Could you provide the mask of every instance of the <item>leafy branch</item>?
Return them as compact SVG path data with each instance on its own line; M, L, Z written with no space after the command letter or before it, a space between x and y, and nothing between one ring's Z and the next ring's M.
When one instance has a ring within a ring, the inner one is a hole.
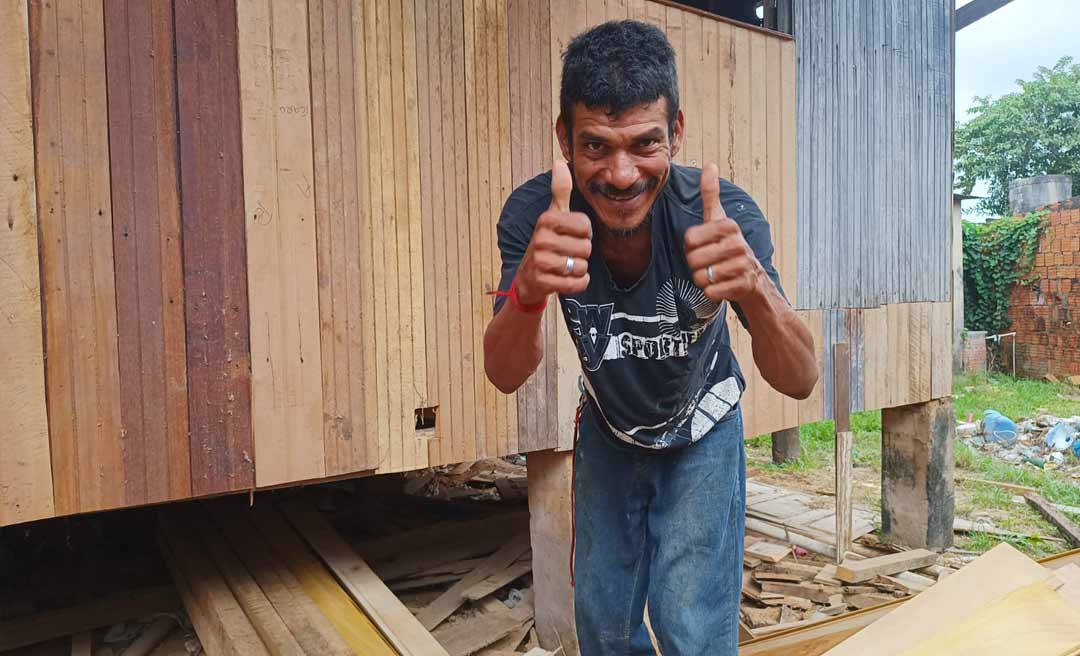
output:
M1022 217L1005 217L983 224L963 222L963 256L965 328L969 330L984 330L994 333L1003 332L1009 325L1009 299L1013 286L1024 279L1032 270L1035 253L1045 224L1046 210L1041 210Z

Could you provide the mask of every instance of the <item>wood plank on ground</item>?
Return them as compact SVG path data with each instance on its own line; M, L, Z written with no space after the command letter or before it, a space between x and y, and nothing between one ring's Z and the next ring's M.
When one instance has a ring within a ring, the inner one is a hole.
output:
M837 566L836 578L847 583L855 583L870 580L879 575L889 575L908 570L921 568L936 563L938 559L938 554L924 549L918 549L910 551L904 551L877 557L854 561L848 559Z
M39 232L31 100L31 82L27 2L0 3L0 153L0 212L8 229L0 231L0 260L7 265L0 268L0 298L4 299L0 313L5 321L3 337L0 341L0 362L4 362L6 383L0 386L0 407L4 408L5 418L0 427L0 444L4 445L4 455L0 461L0 526L49 517L54 514L53 487L45 390L45 367L42 334L42 301L39 268Z
M171 585L166 585L129 590L110 594L74 606L51 610L0 622L0 652L14 649L83 631L87 631L149 614L174 612L182 606L176 588Z
M791 554L791 548L786 545L782 545L764 541L760 541L750 545L744 549L745 553L750 554L759 559L772 563L778 562Z
M529 534L524 531L514 536L476 568L432 602L417 613L417 618L426 629L430 630L436 627L466 601L463 595L468 590L494 573L508 567L529 548Z
M236 655L264 655L269 656L269 652L220 573L194 536L172 516L163 517L159 525L159 540L162 552L198 636L208 654Z
M214 522L262 589L303 649L310 654L325 654L329 656L346 656L353 653L341 636L303 588L300 582L289 568L272 550L266 548L248 514L237 509L231 509L220 503L211 503L207 505Z
M1080 528L1070 518L1040 495L1036 493L1029 493L1024 496L1026 502L1041 513L1046 519L1056 527L1073 547L1080 547Z
M528 551L521 559L501 571L491 575L463 593L463 595L467 600L474 601L480 600L528 573L532 571L532 562Z
M311 507L296 503L285 504L283 513L328 567L352 598L362 609L401 656L437 656L444 653L431 635L386 586L367 564L338 534L324 517Z

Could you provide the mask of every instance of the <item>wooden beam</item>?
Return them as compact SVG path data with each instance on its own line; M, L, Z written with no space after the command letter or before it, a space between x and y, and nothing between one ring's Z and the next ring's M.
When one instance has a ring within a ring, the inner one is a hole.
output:
M880 575L890 575L904 571L928 566L936 563L938 559L938 554L924 549L918 549L910 551L899 552L883 556L856 561L846 560L837 567L836 578L847 583L855 583L870 580Z
M5 651L120 622L136 617L161 613L175 612L182 605L176 589L171 585L166 585L125 591L96 598L91 601L74 606L44 612L0 622L0 653Z
M171 518L163 518L159 527L159 540L162 553L198 636L208 654L227 656L271 656L269 652L225 581L194 537Z
M401 656L446 656L446 651L387 587L368 565L340 536L323 516L311 507L294 502L286 504L283 509L287 518L335 576L349 595L362 609Z
M972 0L965 5L960 7L955 10L955 16L954 31L957 32L985 17L1008 4L1012 0Z
M1024 496L1027 503L1037 510L1051 523L1055 525L1073 547L1080 547L1080 528L1062 512L1040 495L1036 493L1029 493Z
M833 392L835 429L835 509L836 525L835 530L836 542L835 561L838 565L843 559L851 540L853 507L852 506L852 478L853 436L850 429L851 395L850 391L851 383L850 377L851 363L850 349L848 343L838 343L833 346L834 378L834 388Z

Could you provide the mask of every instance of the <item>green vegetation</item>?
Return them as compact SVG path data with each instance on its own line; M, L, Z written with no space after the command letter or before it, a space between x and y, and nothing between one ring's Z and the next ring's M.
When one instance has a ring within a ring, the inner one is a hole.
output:
M1042 230L1045 224L1046 211L1031 213L1024 217L1004 217L986 224L963 222L963 259L965 327L970 330L984 330L993 333L1003 332L1010 325L1009 302L1013 287L1031 271Z
M984 409L995 409L1014 419L1031 417L1041 408L1057 416L1080 415L1080 391L1072 386L1000 375L984 376L963 375L956 378L954 386L954 405L958 416L965 419L969 413L979 420ZM748 464L755 470L770 476L775 483L784 484L785 474L790 474L791 482L813 480L814 489L831 488L831 472L834 456L834 424L828 421L801 426L800 433L802 452L797 462L784 465L771 465L771 444L768 435L747 441ZM958 441L955 446L957 477L1005 482L1036 488L1042 496L1054 503L1080 507L1080 485L1062 473L1006 463ZM987 484L961 480L956 486L957 516L973 518L985 517L999 528L1017 533L1059 537L1058 532L1035 511L1019 500L1013 491ZM852 416L855 473L862 481L879 483L881 460L881 420L879 411L857 413ZM1034 557L1050 555L1068 548L1063 543L1036 539L1008 538L1009 543ZM957 548L978 552L987 550L1002 540L1000 536L982 534L958 535L956 543ZM872 491L861 501L876 506L876 493Z
M1021 90L995 99L988 97L976 98L973 106L968 110L969 120L957 126L955 133L955 162L958 188L970 193L976 182L982 180L989 183L989 195L979 203L979 209L987 214L1002 215L1008 214L1008 182L1013 179L1049 174L1072 175L1075 189L1080 187L1080 90L1080 64L1074 64L1071 58L1063 57L1051 68L1039 67L1031 80L1016 80Z

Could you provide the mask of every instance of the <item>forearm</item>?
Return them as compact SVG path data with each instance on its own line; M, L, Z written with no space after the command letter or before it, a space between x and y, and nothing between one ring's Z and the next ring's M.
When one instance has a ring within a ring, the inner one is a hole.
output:
M535 371L543 356L543 339L541 329L542 313L523 312L509 301L503 305L487 327L484 337L484 366L488 379L503 393L510 394L517 390Z
M752 350L755 363L765 380L776 390L788 396L799 399L806 398L811 393L818 378L818 374L813 339L809 331L769 278L763 275L754 293L740 305L746 315L752 340Z

